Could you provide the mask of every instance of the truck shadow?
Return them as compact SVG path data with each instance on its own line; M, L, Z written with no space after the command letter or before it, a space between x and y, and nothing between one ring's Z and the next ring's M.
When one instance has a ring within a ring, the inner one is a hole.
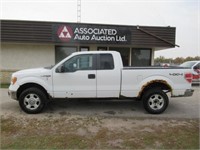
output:
M71 100L55 100L49 103L46 108L45 113L58 113L61 115L70 115L68 114L75 115L110 115L114 116L115 115L120 116L136 113L146 113L143 108L142 102L133 100L91 100L83 99L85 100L79 99L73 99Z

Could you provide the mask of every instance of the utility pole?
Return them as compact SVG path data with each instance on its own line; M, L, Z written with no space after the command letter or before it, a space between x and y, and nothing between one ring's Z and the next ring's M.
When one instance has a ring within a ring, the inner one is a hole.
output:
M77 0L77 22L80 23L81 21L81 0Z

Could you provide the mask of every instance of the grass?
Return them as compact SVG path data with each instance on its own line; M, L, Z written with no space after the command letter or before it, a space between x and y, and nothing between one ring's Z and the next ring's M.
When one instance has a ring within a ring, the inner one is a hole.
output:
M58 149L56 148L63 149L86 149L87 147L88 146L86 141L84 141L84 137L79 136L72 134L68 134L70 135L56 135L52 136L52 135L47 136L41 135L26 137L28 136L23 136L18 138L17 140L13 139L12 138L13 142L7 143L7 145L2 146L2 149L33 149L48 149L46 148L54 149Z
M4 83L0 84L0 88L8 88L10 84L2 84Z
M113 128L109 128L105 125L104 118L92 119L92 117L80 118L40 119L29 119L10 117L1 117L1 149L199 149L199 120L176 120L174 123L174 120L169 120L159 125L141 125L129 128L126 128L118 130ZM95 126L98 130L91 131L90 128ZM137 119L134 119L133 122L136 121L137 123ZM123 122L123 118L119 120ZM141 121L143 119L138 119Z

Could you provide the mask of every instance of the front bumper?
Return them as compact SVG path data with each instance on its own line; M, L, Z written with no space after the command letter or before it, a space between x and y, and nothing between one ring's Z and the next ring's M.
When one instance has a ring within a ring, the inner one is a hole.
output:
M8 94L12 99L17 100L17 92L13 91L10 91L9 89Z

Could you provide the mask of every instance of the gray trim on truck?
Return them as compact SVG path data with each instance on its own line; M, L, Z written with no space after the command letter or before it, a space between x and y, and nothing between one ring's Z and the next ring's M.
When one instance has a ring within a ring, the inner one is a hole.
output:
M181 95L173 96L173 95L170 97L189 97L193 95L194 89L187 89L184 94L185 95Z
M10 91L9 89L8 94L12 99L17 100L17 92L13 91Z

